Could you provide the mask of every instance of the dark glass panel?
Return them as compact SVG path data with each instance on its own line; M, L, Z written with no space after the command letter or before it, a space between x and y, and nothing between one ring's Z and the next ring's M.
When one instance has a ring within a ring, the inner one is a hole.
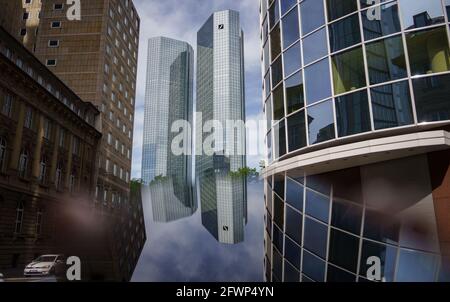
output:
M303 203L304 195L303 197L304 187L293 180L287 179L286 188L286 202L292 206L300 211L303 211Z
M283 259L280 253L275 249L273 251L273 276L276 280L275 281L281 282L282 280L282 273L283 263Z
M353 49L339 54L332 57L332 68L333 74L334 88L335 94L339 94L355 90L362 87L366 86L366 80L362 47L358 47Z
M285 120L282 120L280 123L274 126L275 135L274 139L275 143L275 158L278 158L286 154L286 133Z
M290 236L293 239L299 244L301 244L302 234L302 215L292 209L288 206L286 206L286 231L285 229L286 234Z
M305 115L304 111L301 111L291 116L287 119L288 125L288 136L289 152L297 150L306 146L306 134Z
M357 4L357 0L327 0L328 21L330 22L334 20L342 17L356 11L358 9Z
M281 44L280 31L280 27L278 24L272 31L270 34L271 52L271 61L274 61L277 56L281 53Z
M300 273L290 264L286 261L284 263L284 282L299 282L300 277Z
M272 83L272 87L276 87L283 79L283 75L282 58L280 57L272 64L271 73Z
M304 63L308 64L325 56L328 54L327 40L326 33L326 29L324 28L310 35L303 39Z
M336 267L332 265L328 265L327 272L327 282L355 282L356 280L356 275L354 275Z
M370 84L376 84L407 77L406 63L402 40L401 36L395 36L397 37L390 38L372 43L366 45L367 60L369 72Z
M406 38L412 75L428 74L449 71L450 69L450 53L447 35L445 26L428 30L418 31L406 34Z
M279 9L278 0L276 0L273 5L269 8L269 25L271 29L276 23L277 23L280 18L280 14Z
M281 14L283 15L293 7L297 2L297 0L280 0L281 8Z
M290 261L293 265L299 269L300 268L301 256L301 247L298 245L293 241L287 237L285 237L285 258Z
M367 10L362 12L363 27L365 40L369 40L388 35L398 32L400 32L401 28L400 23L398 12L398 7L395 2L381 6L380 15L380 20L374 19L372 15L378 12L374 11L379 8Z
M304 88L302 74L300 71L289 78L285 82L286 89L287 111L288 114L298 110L304 107L304 91L303 93Z
M283 199L284 199L285 185L285 178L283 174L276 174L274 178L274 191Z
M357 269L359 246L359 239L356 237L340 231L331 228L329 259L330 262L348 270L356 273Z
M282 231L275 225L273 225L273 235L272 240L275 247L281 252L283 252L283 236L284 238Z
M397 248L365 240L364 239L362 247L362 251L360 265L360 275L366 278L368 277L367 275L369 268L373 267L373 262L368 261L370 257L378 257L381 262L381 280L372 280L375 281L381 281L392 282L394 277L397 253Z
M328 224L329 214L329 209L330 203L329 196L325 196L308 189L306 191L306 208L305 210L307 214L324 222Z
M308 105L312 104L316 102L331 97L331 86L329 64L329 59L324 59L305 68L305 83L307 88L306 93L306 101ZM317 80L320 79L320 81Z
M401 282L432 282L436 281L436 277L439 261L438 257L436 255L428 254L417 251L409 250L405 250L401 249L398 262L399 260L398 267L396 277L396 281Z
M328 229L326 225L320 223L313 220L309 218L305 217L304 243L304 247L310 251L321 257L325 259L326 255L327 241L327 237Z
M450 75L444 75L440 76L436 76L418 79L413 79L413 84L417 113L418 122L426 122L446 120L450 120Z
M372 106L375 129L382 129L406 125L412 124L414 122L412 113L410 91L408 81L393 84L381 86L371 89Z
M274 195L274 221L282 230L284 227L284 202L276 195Z
M334 116L333 111L333 105L331 100L310 107L307 109L308 117L308 121L309 141L310 145L326 141L335 138Z
M325 262L311 254L306 251L303 254L303 261L302 272L310 278L315 281L319 282L323 282L325 277ZM304 281L304 276L303 279Z
M391 217L372 210L366 210L364 226L364 237L372 239L377 241L395 244L399 241L399 234L400 224Z
M296 10L291 10L283 19L283 48L285 49L291 45L293 43L299 39L299 28L298 11Z
M336 101L336 109L338 133L339 137L341 137L370 131L371 127L369 110L367 92L368 91L364 90L352 94L337 98Z
M413 0L399 0L403 22L404 29L409 29L429 26L440 23L444 22L444 16L442 8L442 4L440 0L433 0L419 1L421 3L416 3L417 1Z
M332 218L331 222L333 226L353 233L359 236L361 230L361 226L363 209L359 206L351 203L334 200L332 211Z
M331 51L335 52L359 43L361 42L361 38L358 13L344 19L331 24L329 27L329 34Z
M284 59L284 73L285 77L289 76L290 75L301 68L301 54L300 45L301 44L297 43L286 51L283 55Z
M278 86L273 92L273 118L275 122L280 120L284 118L285 113L284 108L284 98L283 85Z
M312 0L304 0L300 5L301 17L302 31L302 35L305 35L324 24L325 24L325 19L323 3L322 1Z

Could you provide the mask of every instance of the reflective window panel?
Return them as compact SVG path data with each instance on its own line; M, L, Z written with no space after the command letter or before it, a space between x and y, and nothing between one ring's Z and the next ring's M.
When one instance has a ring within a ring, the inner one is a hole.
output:
M324 28L310 35L303 39L303 43L304 59L305 65L310 63L327 55L328 51L327 42L326 29Z
M273 160L272 143L272 131L269 131L267 137L266 135L267 149L267 156L270 164Z
M281 175L275 175L274 180L274 192L277 193L283 200L285 193L284 195L285 189L285 179L284 175L280 174Z
M325 17L324 12L323 1L311 0L304 0L300 5L301 17L302 31L302 35L305 35L316 29L324 24L325 24Z
M291 45L296 41L299 39L299 26L298 11L296 10L292 10L284 17L283 18L283 48L285 49Z
M290 264L286 261L284 261L284 282L299 282L300 278L300 274L298 270L296 269Z
M282 273L283 263L283 259L280 253L274 248L273 251L273 277L275 280L273 281L281 282L282 280Z
M289 114L298 110L304 107L304 89L302 72L298 72L290 77L285 81L286 95L287 109L287 113Z
M278 158L286 154L286 135L285 120L282 120L280 123L274 126L274 139L275 155L274 153L275 158Z
M289 238L285 236L285 258L291 263L298 269L300 268L301 252L301 247Z
M273 92L273 118L275 122L280 120L285 117L283 116L285 115L284 108L284 98L283 85L279 85Z
M362 207L349 202L340 201L334 200L332 208L332 217L331 224L336 227L343 230L359 235L361 231L362 215L363 211Z
M424 27L444 22L444 17L441 0L428 0L424 1L410 0L399 0L403 22L404 29L410 29Z
M335 94L339 94L347 92L366 86L366 79L365 75L363 54L362 47L358 47L333 56L332 61L333 78Z
M329 27L330 42L331 52L335 52L359 43L361 42L361 35L360 31L359 18L358 14L355 14L331 24Z
M329 261L345 269L356 273L357 269L359 246L359 238L337 230L335 229L331 229L329 253Z
M272 79L272 87L275 87L282 81L283 77L283 68L282 59L280 56L272 65L271 71L272 71L271 77Z
M329 197L330 196L326 196L311 190L307 189L306 192L306 208L305 210L307 214L328 224L330 202Z
M356 280L356 276L333 265L328 264L327 271L327 282L355 282Z
M290 48L283 54L284 60L283 65L284 63L284 76L286 77L290 75L301 68L301 54L300 43L297 43Z
M303 256L303 261L302 272L309 278L317 282L323 282L325 277L325 262L323 261L317 257L311 254L306 251L304 251ZM305 277L303 276L302 280L305 281Z
M302 226L303 224L302 219L302 215L294 210L288 206L286 206L286 224L285 233L293 239L297 244L301 244L302 230Z
M399 239L399 233L400 227L399 223L394 220L389 216L375 211L366 210L364 224L364 237L381 242L393 244L397 244Z
M420 252L419 251L407 250L401 249L399 257L398 269L397 270L396 281L401 282L431 282L435 281L438 265L439 260L437 256Z
M281 52L281 44L280 31L280 27L278 24L272 31L270 34L271 52L271 61L273 61Z
M278 21L280 17L279 7L278 0L274 0L276 1L273 1L273 5L269 8L269 25L271 29Z
M428 74L447 71L450 71L450 53L446 29L444 26L432 29L412 32L406 34L406 38L412 75Z
M325 259L326 255L327 239L328 227L325 225L315 221L307 217L305 217L304 243L304 247L315 254Z
M381 86L371 89L372 106L375 130L407 125L414 123L411 105L411 101L409 85L407 81Z
M320 61L309 66L305 68L305 83L307 88L306 91L306 101L308 105L316 102L323 99L329 98L331 95L331 85L329 71L329 59L324 59ZM317 80L320 79L320 81Z
M312 106L307 109L308 117L308 121L309 141L310 145L326 141L335 138L335 133L333 109L333 105L331 100Z
M378 20L374 17L377 12L373 8L362 12L362 17L364 37L366 41L395 33L401 31L400 18L399 20L398 7L395 1L381 6L380 13L380 20Z
M290 152L306 147L307 143L306 139L306 135L305 114L303 110L287 118L288 128L288 138L289 152Z
M279 251L283 252L283 234L281 229L275 224L273 226L273 236L272 240L274 245Z
M286 186L286 202L298 210L302 212L303 212L304 187L300 184L288 178L287 177Z
M360 270L359 274L364 277L367 277L368 271L372 266L371 262L367 264L370 257L378 257L381 261L381 280L375 280L380 281L392 282L394 278L395 267L396 263L397 253L397 248L387 245L376 243L371 241L363 240L360 264L361 262Z
M268 98L267 102L266 100L266 104L265 113L266 111L267 130L270 130L272 126L272 111L271 98Z
M327 0L328 21L330 22L334 20L342 17L356 11L358 8L357 4L357 0Z
M417 116L419 122L428 122L446 120L450 120L450 75L443 75L437 76L416 79L413 80L413 84L416 106Z
M297 0L280 0L281 10L281 14L283 15L293 7L297 2Z
M403 46L402 38L400 35L392 38L388 38L383 40L367 44L366 47L367 61L369 72L370 84L377 84L407 77L407 73L405 57Z
M338 134L341 137L366 132L371 130L370 116L368 102L367 91L363 90L352 94L337 98L336 101L336 110Z

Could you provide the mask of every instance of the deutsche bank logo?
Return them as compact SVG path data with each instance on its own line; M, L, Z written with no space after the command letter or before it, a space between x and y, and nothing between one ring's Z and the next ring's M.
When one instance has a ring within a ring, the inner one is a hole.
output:
M218 29L220 30L224 29L224 24L220 24L219 26L218 24Z

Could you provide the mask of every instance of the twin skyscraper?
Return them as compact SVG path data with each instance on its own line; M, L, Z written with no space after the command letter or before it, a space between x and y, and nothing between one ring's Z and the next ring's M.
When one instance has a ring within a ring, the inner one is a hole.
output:
M158 37L149 39L142 165L142 180L150 185L152 200L153 217L155 221L168 222L192 215L197 209L197 200L201 201L202 225L219 241L225 243L237 243L243 241L244 227L247 221L246 192L246 180L234 174L246 165L245 152L228 153L224 150L245 150L245 132L231 133L223 132L223 128L215 125L225 125L227 121L245 122L244 59L243 33L238 12L230 10L213 13L197 33L196 103L194 100L194 50L188 43L164 37ZM213 153L203 152L203 146L214 131L222 132L212 144ZM181 147L184 151L181 155L178 151Z

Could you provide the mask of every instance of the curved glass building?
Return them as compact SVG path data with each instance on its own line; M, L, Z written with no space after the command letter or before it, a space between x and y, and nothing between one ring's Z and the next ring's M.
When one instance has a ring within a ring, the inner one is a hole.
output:
M265 236L266 257L265 263L267 281L449 281L450 227L450 53L449 34L450 0L377 0L262 0L260 21L262 46L263 106L267 119L266 139L268 162L265 174L266 229Z

